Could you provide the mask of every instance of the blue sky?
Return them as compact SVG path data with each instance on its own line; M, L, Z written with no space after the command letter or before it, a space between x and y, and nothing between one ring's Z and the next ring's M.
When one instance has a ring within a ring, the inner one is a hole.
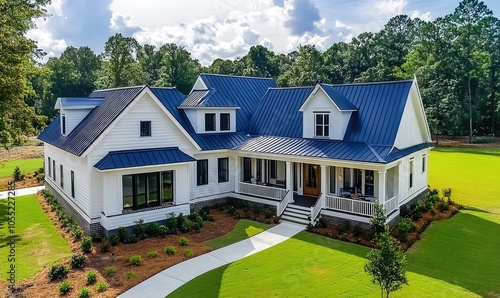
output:
M380 30L391 17L402 14L429 20L451 13L458 5L459 1L441 0L306 0L185 0L179 1L149 0L53 0L48 9L51 17L37 21L38 28L29 32L28 37L38 41L38 45L47 52L48 56L57 56L68 46L89 46L97 53L102 52L104 44L109 36L119 32L127 36L133 36L142 44L147 43L159 46L165 43L172 42L185 46L203 65L209 64L216 58L233 58L245 55L252 45L262 44L276 52L286 53L296 49L299 44L314 44L319 50L326 50L333 42L348 41L354 36L366 31L374 32ZM500 12L500 0L484 0L485 5L498 17Z

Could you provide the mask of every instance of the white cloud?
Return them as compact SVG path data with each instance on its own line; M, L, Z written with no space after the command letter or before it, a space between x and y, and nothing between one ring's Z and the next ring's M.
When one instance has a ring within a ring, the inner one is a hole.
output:
M44 59L44 61L50 57L54 57L59 55L65 50L68 45L64 39L58 39L54 38L52 34L49 31L38 28L29 31L26 36L31 39L37 41L37 46L45 51L47 55Z
M418 10L414 10L410 17L412 19L418 18L425 21L430 21L432 20L431 16L431 12L422 13Z
M390 17L403 13L403 10L409 2L406 0L379 0L375 2L375 4L372 9L374 9L375 13L378 14Z

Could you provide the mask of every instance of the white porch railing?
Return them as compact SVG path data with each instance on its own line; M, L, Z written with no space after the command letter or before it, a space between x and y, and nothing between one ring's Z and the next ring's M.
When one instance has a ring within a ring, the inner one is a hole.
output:
M375 208L375 203L359 200L334 196L326 195L325 203L325 207L329 209L341 211L367 216L373 216Z
M289 191L286 191L284 196L282 200L278 203L277 210L277 215L280 216L281 216L287 207L290 202L290 200L293 196L288 195L287 197L288 192Z
M390 214L393 211L398 208L398 203L397 196L395 196L391 198L384 203L384 209L386 213L386 214Z
M314 227L315 221L325 204L325 198L326 196L320 193L319 198L314 206L311 206L311 217L310 222Z
M277 200L281 201L284 197L286 193L286 189L260 185L247 183L243 182L239 182L238 188L238 192L241 193L250 195L257 196L269 199Z

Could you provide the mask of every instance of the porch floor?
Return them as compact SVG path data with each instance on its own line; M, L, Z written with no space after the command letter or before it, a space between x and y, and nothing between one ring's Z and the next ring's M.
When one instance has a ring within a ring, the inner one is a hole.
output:
M315 205L317 198L315 197L300 195L299 195L295 193L293 194L293 198L294 202L291 204L305 207L311 207L314 205Z

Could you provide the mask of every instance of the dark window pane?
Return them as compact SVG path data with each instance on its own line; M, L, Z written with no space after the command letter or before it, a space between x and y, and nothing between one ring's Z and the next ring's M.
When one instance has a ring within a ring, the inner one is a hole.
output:
M218 182L225 182L229 181L229 175L228 162L228 158L219 158L218 161Z
M136 205L141 207L146 205L146 176L145 174L141 174L139 175L135 175L136 179L136 185L137 201Z
M243 181L246 182L251 182L251 159L246 157L244 157L243 160Z
M148 206L152 205L156 205L159 204L158 187L158 173L148 173L147 176L148 182L147 180L148 194L147 196Z
M203 185L208 184L208 160L201 160L197 161L197 185Z
M329 123L329 116L330 115L326 114L324 115L323 116L323 124L328 125Z
M162 189L163 197L163 201L165 202L169 202L173 201L173 171L167 171L162 173L163 185Z
M336 191L336 168L334 167L330 167L330 193L335 193Z
M125 209L134 207L133 206L133 190L132 175L124 175L126 176L122 176L123 194L123 208Z
M275 179L277 178L277 161L275 160L271 160L270 163L270 178Z
M225 131L230 130L230 114L228 113L221 113L220 116L220 129L221 131Z
M151 136L151 121L141 121L140 124L140 136Z
M215 114L213 113L206 113L205 116L205 131L215 131Z

